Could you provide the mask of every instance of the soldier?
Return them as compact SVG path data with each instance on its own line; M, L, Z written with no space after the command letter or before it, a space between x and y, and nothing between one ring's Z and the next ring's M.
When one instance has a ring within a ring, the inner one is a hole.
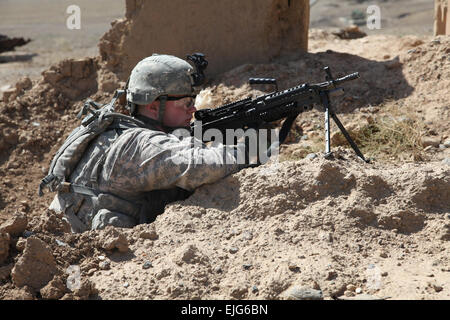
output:
M246 147L241 144L231 147L220 144L213 147L208 147L194 137L180 138L170 133L176 128L188 127L195 109L195 100L193 75L194 71L191 65L185 61L173 56L155 54L140 61L131 72L127 88L127 99L131 115L145 123L145 127L132 126L128 128L114 127L105 131L91 142L70 177L70 183L78 187L72 192L58 192L49 208L63 214L70 224L73 232L101 229L109 225L120 227L132 227L138 224L151 222L163 211L166 204L178 200L185 199L198 187L204 184L212 183L247 166L237 163L238 156L242 157Z

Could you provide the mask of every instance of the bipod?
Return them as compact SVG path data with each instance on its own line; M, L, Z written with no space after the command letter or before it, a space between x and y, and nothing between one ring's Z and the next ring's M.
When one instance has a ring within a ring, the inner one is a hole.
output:
M325 67L324 69L327 74L326 79L328 81L332 81L334 88L330 90L322 91L320 93L322 104L325 110L325 158L332 158L332 154L330 144L330 117L332 118L352 148L355 152L364 162L369 163L369 160L365 159L362 153L345 128L338 118L334 110L331 105L330 100L330 93L334 95L340 95L344 93L344 89L336 87L329 67Z

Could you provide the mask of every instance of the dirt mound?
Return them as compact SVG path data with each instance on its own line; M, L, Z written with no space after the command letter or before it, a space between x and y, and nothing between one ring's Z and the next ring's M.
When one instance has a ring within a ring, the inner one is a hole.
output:
M150 225L139 225L132 229L109 228L80 234L70 234L62 221L51 212L34 217L22 235L10 237L10 252L4 263L0 298L8 298L12 291L17 295L27 293L33 298L170 299L279 299L292 298L292 286L322 290L324 300L337 296L355 296L355 291L379 297L442 299L450 298L448 276L450 261L446 253L450 248L450 207L450 168L437 163L420 165L408 164L397 166L364 164L348 151L339 148L334 161L321 158L279 163L273 161L258 168L246 169L215 184L201 187L186 201L172 204ZM80 272L77 289L71 285L72 268ZM427 195L436 189L440 190L439 205Z
M42 210L46 206L40 201L35 201L38 182L46 173L52 155L67 136L80 123L76 116L85 99L89 97L99 102L105 103L111 99L110 93L124 84L117 81L117 77L103 68L98 58L86 58L84 59L66 59L43 72L41 80L33 82L28 78L21 79L12 90L5 92L0 107L0 173L3 177L1 182L0 207L4 214L0 220L7 218L12 213L18 211L31 212L38 208Z

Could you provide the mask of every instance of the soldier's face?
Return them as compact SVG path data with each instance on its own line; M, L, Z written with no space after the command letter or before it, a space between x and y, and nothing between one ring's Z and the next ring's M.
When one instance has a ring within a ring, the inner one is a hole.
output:
M166 105L163 122L166 126L175 127L188 127L192 119L193 113L196 111L194 98L190 97L186 97L176 100L171 100L166 102Z

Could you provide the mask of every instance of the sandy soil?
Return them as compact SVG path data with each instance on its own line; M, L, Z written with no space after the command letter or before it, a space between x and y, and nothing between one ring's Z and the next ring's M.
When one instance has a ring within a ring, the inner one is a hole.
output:
M359 11L370 17L373 12L367 13L368 6L375 5L380 8L381 20L381 29L368 29L366 23L361 23L360 28L369 35L387 34L398 35L433 35L434 9L434 2L427 0L394 0L396 1L382 0L369 1L367 0L348 0L344 1L326 0L318 0L311 8L310 28L344 28L349 26L351 23L353 11Z
M2 91L10 87L23 76L27 76L34 80L39 78L41 72L53 64L65 58L75 58L92 57L98 54L97 44L99 39L109 28L113 20L123 17L125 10L125 1L115 1L101 0L92 2L87 0L77 1L81 9L82 19L81 30L67 30L66 21L69 16L66 12L67 7L73 3L68 0L60 1L40 0L38 11L34 0L5 0L0 3L0 26L1 32L11 37L15 36L29 38L34 41L25 46L17 48L16 52L4 53L0 55L0 60L19 60L11 63L0 63L0 96ZM360 10L365 12L369 4L379 5L382 17L381 30L368 30L366 26L362 24L361 29L370 35L381 34L408 35L433 35L433 17L434 13L433 2L428 0L414 0L378 1L364 2L353 0L342 1L328 0L318 0L311 9L310 28L342 28L347 27L353 10Z
M81 0L76 2L81 10L81 30L69 30L66 26L66 21L70 15L65 12L68 6L75 2L67 0L60 1L44 0L37 1L31 0L3 0L0 4L0 27L1 33L13 37L22 37L32 39L30 43L22 47L18 47L15 52L7 52L0 55L0 61L15 61L7 63L0 63L0 91L12 86L23 76L27 76L34 80L39 78L42 71L64 58L74 58L93 57L98 55L97 43L101 37L109 28L113 20L123 17L125 10L125 2L104 0L94 1Z
M408 116L413 123L427 125L422 134L431 144L423 149L423 159L417 161L407 153L401 160L377 159L370 164L363 163L348 149L334 146L335 159L325 160L319 151L314 158L305 158L300 152L309 141L294 139L282 149L282 155L291 155L288 161L268 163L258 168L246 169L219 182L199 188L188 200L169 205L154 223L128 229L110 228L71 235L68 225L58 216L46 209L53 195L40 198L36 195L37 186L47 169L51 157L66 136L79 123L75 116L83 100L89 96L98 101L109 101L111 94L101 90L106 76L98 60L64 61L48 70L43 78L30 82L22 81L8 103L0 103L0 129L3 135L0 145L0 299L307 299L303 287L319 299L450 299L450 148L445 146L450 138L450 107L447 96L450 80L450 38L425 35L374 34L357 40L341 40L328 30L312 29L310 33L310 52L285 61L262 65L244 65L211 80L198 101L199 107L214 105L261 93L260 88L250 88L246 81L249 76L277 77L281 89L305 82L318 82L324 79L322 66L329 65L336 76L358 71L362 78L345 85L347 95L333 101L344 124L350 126L368 122L378 117ZM295 129L311 138L323 134L323 116L317 110L300 115Z

